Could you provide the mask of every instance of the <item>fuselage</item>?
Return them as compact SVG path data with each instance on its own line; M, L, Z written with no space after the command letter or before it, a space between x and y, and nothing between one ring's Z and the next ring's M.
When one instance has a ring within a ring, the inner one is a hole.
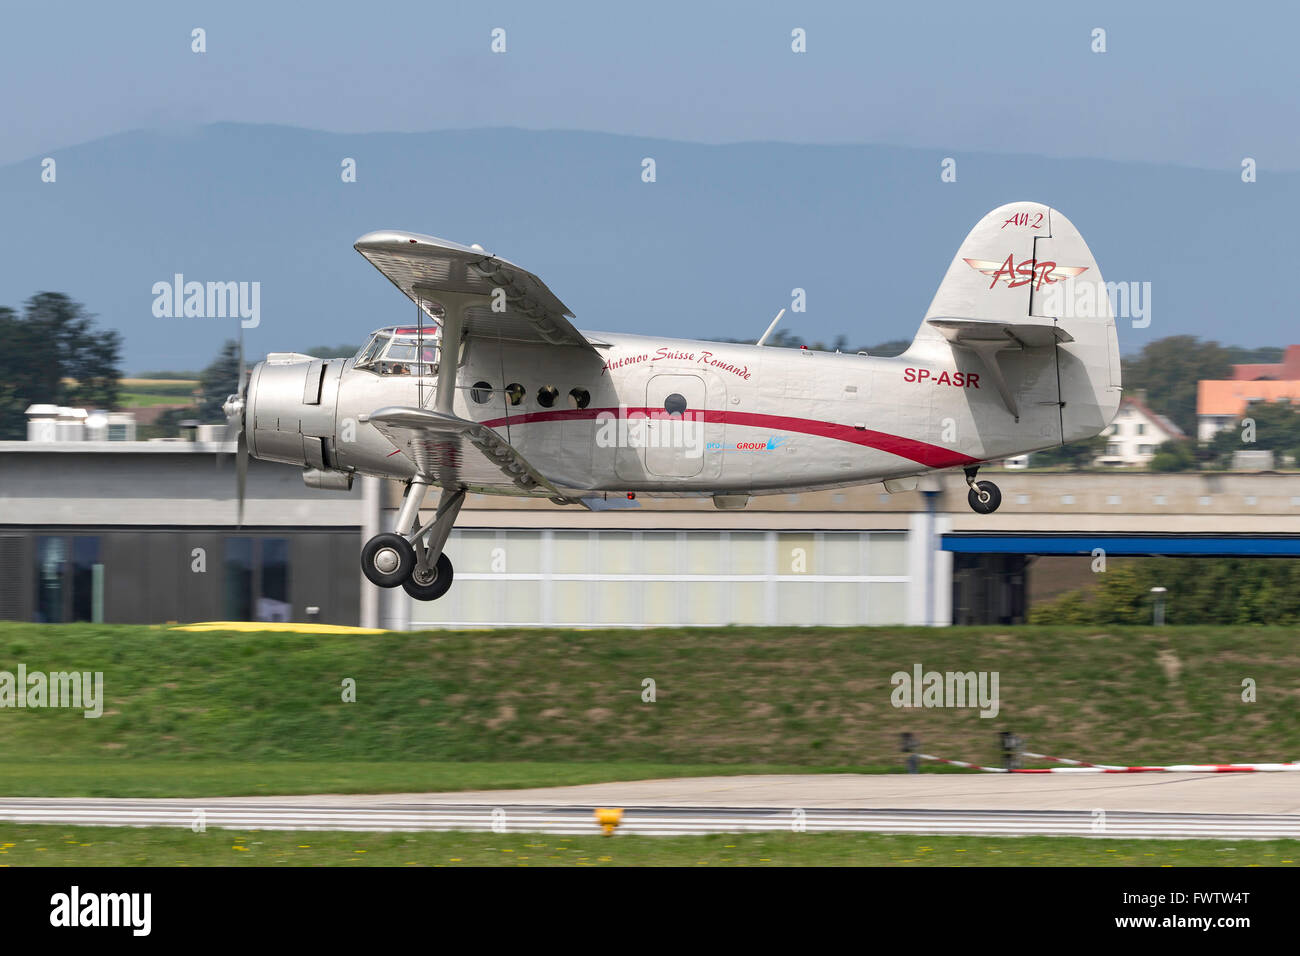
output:
M1012 423L989 385L979 358L939 345L919 343L902 356L884 357L588 331L596 349L526 344L475 337L466 340L459 359L454 414L490 426L558 489L566 493L764 494L862 484L968 465L1059 443L1058 410L1025 405L1042 419ZM312 363L302 356L258 365L250 385L253 455L313 467L406 480L414 474L413 463L364 420L375 409L397 406L433 407L437 374L385 374L354 359ZM518 486L503 478L500 485L475 486L476 492L520 494ZM306 378L320 402L297 409Z

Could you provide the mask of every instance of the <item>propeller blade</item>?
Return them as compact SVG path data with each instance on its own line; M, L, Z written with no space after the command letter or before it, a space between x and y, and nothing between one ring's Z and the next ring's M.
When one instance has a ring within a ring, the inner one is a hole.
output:
M249 454L245 432L241 421L239 431L237 435L236 462L237 496L238 501L237 512L237 527L242 528Z
M246 371L244 341L243 325L241 321L238 342L239 373L237 393L242 399L245 396L247 383L246 378Z
M237 527L242 527L249 455L246 434L248 379L245 360L242 325L238 342L239 366L239 375L236 394L229 396L223 406L227 419L227 441L233 429L236 446L237 520Z

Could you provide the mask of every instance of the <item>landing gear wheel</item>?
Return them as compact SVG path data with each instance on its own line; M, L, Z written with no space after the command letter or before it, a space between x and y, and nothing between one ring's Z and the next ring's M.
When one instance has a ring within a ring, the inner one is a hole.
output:
M403 589L413 598L423 601L433 601L444 595L449 589L453 580L453 565L445 553L442 553L433 568L422 570L417 566L402 584Z
M416 563L415 551L411 543L400 535L393 533L381 533L371 538L362 548L361 563L363 573L369 581L379 587L392 588L399 586L409 577Z
M989 481L972 482L968 494L968 501L970 506L977 514L990 514L997 510L1001 502L1001 494L997 485Z

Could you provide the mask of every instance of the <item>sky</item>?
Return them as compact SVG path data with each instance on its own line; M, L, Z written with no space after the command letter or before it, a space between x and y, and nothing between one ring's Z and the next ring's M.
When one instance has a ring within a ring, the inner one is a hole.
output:
M221 121L272 123L335 132L408 132L505 126L607 132L699 142L869 143L1056 157L1088 157L1231 169L1249 155L1264 170L1300 170L1300 74L1294 49L1300 5L1183 3L1001 4L792 3L420 2L282 4L238 2L55 3L8 6L0 23L0 165L132 129L180 129ZM206 53L191 52L193 28L206 32ZM806 31L806 53L791 51L794 29ZM505 53L492 53L493 29L504 29ZM1105 53L1093 52L1095 29L1105 30Z

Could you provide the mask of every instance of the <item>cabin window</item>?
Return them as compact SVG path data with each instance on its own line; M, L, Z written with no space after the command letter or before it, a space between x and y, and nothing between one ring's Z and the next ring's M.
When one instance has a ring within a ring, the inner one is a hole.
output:
M670 415L681 415L686 411L688 403L685 397L679 393L673 393L668 395L664 402L665 411Z
M591 397L589 391L580 387L575 387L569 391L569 402L571 408L580 409L586 408L590 403Z
M558 389L554 386L548 385L539 388L537 395L538 404L545 408L549 408L553 406L558 396Z
M491 384L485 381L479 381L471 388L470 395L473 401L478 404L486 404L491 401L492 393L492 388Z
M512 383L507 385L505 390L510 406L517 406L521 404L527 392L521 383Z

